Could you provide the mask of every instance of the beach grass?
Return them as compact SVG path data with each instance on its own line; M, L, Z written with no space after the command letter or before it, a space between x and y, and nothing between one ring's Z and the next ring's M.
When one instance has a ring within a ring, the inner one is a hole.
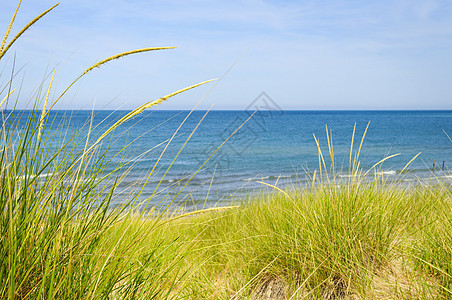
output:
M376 180L366 184L352 183L340 186L323 184L286 190L282 193L278 192L252 195L239 206L219 211L202 213L182 218L167 217L159 221L152 219L132 219L133 233L155 227L155 234L147 235L135 246L139 249L158 244L167 251L165 267L173 269L161 283L176 280L169 298L208 299L429 299L450 299L451 257L450 188L440 184L433 186L403 188ZM118 235L123 230L113 227L111 234ZM138 252L131 248L130 254Z
M327 130L328 151L324 154L319 140L314 137L314 142L318 145L319 169L313 173L310 183L282 187L274 183L262 182L273 189L247 196L234 206L210 208L196 212L174 213L167 205L159 210L144 210L135 204L141 190L125 195L122 204L113 207L112 200L118 186L126 175L127 165L119 163L113 171L106 171L112 131L146 109L199 84L145 103L106 129L98 136L92 136L92 123L73 135L66 129L67 123L56 124L49 112L81 77L107 62L136 53L171 48L160 47L134 50L112 56L86 69L67 89L50 99L54 78L53 73L31 101L33 106L25 118L19 118L23 111L13 109L3 110L0 146L0 299L413 299L450 299L452 295L452 201L451 187L438 180L435 184L407 186L397 182L387 183L383 175L375 171L380 163L366 171L360 167L359 156L365 135L354 145L355 131L352 135L347 181L336 177L331 131ZM13 17L0 48L0 60L19 37L53 8L29 22L9 43L8 38L17 13ZM12 79L1 85L2 108L18 101Z
M109 62L133 54L175 48L171 47L153 47L129 51L114 55L89 67L60 93L52 92L56 97L49 99L53 85L55 70L40 85L33 99L28 100L32 105L28 111L14 109L20 98L13 87L16 74L12 71L11 78L2 84L1 93L6 94L1 102L2 108L2 118L0 154L0 276L1 280L0 299L69 299L134 298L137 292L142 298L164 297L171 289L171 281L165 275L177 276L166 265L167 260L154 259L156 254L163 251L168 245L157 244L139 249L133 246L147 235L154 234L155 229L151 226L144 231L131 233L131 214L138 209L136 201L140 193L140 188L125 195L120 204L113 207L112 199L118 185L127 173L127 165L120 163L111 171L106 171L107 164L111 164L108 145L114 141L111 134L117 127L151 107L181 93L208 82L199 83L154 100L149 101L129 113L104 130L99 136L92 136L93 127L92 120L75 133L68 130L68 123L55 124L56 120L49 113L75 83L88 73ZM0 61L21 36L56 6L50 8L31 21L14 36L10 37L21 3L19 3L4 36L0 49ZM113 228L119 228L122 232L104 238ZM128 259L123 255L132 249L137 252ZM151 178L159 160L146 177ZM168 252L162 257L170 257ZM153 272L144 272L151 268Z

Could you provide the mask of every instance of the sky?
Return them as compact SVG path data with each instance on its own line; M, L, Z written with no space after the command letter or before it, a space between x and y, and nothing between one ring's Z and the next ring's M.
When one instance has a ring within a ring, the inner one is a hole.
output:
M452 1L430 0L384 0L378 1L346 0L272 1L250 0L213 1L77 0L62 0L59 6L28 30L0 63L0 86L4 86L10 78L13 64L19 73L14 79L14 86L20 86L19 107L24 107L35 98L41 82L48 86L50 73L56 67L56 73L51 93L54 98L84 70L102 59L124 51L147 47L176 46L176 49L138 54L113 61L89 73L69 91L57 108L66 109L132 109L144 103L190 85L214 78L218 80L175 97L162 104L159 109L192 109L196 104L201 109L246 109L263 91L282 109L316 110L387 109L452 109ZM34 1L23 0L11 34L16 33L34 17L57 2L46 0ZM0 35L5 32L17 4L16 0L0 0Z

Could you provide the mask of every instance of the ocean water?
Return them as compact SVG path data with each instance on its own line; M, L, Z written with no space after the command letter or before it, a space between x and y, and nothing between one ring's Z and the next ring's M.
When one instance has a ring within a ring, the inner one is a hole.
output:
M280 186L305 184L319 167L318 153L314 135L318 140L327 165L330 161L326 133L326 125L332 134L337 179L348 178L349 156L354 126L356 126L354 148L357 152L364 130L369 122L369 126L360 155L361 168L365 171L384 158L394 154L400 155L387 160L374 169L388 180L399 180L408 184L433 181L439 179L452 183L452 143L444 132L452 136L452 111L290 111L274 110L253 112L249 111L157 111L144 112L121 126L103 142L103 147L109 147L109 162L106 171L111 171L121 163L129 170L117 191L122 192L128 191L147 182L140 197L142 201L150 200L153 205L161 200L182 203L191 208L224 204L265 188L259 181ZM92 140L117 120L125 115L128 111L55 111L50 114L49 121L54 123L48 130L60 130L59 137L72 136L76 131L82 137L86 135L92 118L91 135ZM422 153L410 165L404 174L400 174L405 165L418 153ZM25 119L29 112L23 111L15 114ZM129 145L120 155L112 157L127 144ZM156 165L153 175L147 180L148 174ZM115 198L117 204L123 199L121 194Z

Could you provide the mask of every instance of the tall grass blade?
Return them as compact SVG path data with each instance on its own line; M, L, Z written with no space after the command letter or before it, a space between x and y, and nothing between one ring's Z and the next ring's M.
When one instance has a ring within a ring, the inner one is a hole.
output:
M9 43L0 54L0 61L2 58L7 52L11 47L20 37L24 33L32 26L44 16L51 11L60 4L58 3L53 6L39 15L31 21L24 27L22 29Z
M6 100L7 102L7 100L15 90L16 89L14 89L10 91L4 98L0 103L0 109L1 107L4 103Z
M1 44L0 47L0 54L2 53L7 40L9 36L11 30L15 21L16 16L20 6L22 0L20 0L14 13L12 17L9 25L3 39Z
M402 153L396 153L398 154L394 154L386 157L382 159L376 163L363 174L362 177L363 178L367 176L369 172L379 165L383 163L385 161L392 158L400 155Z
M354 123L354 125L352 135L350 149L349 166L349 175L353 175L351 174L354 173L352 167L352 160L353 150L354 142L356 127L356 123Z
M42 110L41 115L39 122L39 125L37 139L39 141L41 136L41 132L43 127L44 121L46 114L46 109L50 92L53 82L55 74L56 69L54 69L47 91L45 98L44 103Z
M355 156L353 164L353 168L355 171L355 175L358 170L359 164L359 159L362 147L363 144L370 124L370 121L369 121L362 136L358 150Z
M176 95L212 81L216 79L211 79L182 89L167 95L156 100L150 101L135 109L127 114L116 122L103 133L96 141L93 146L101 142L106 136L120 125L137 115L142 113L146 109L159 104L163 102Z
M400 173L403 173L409 166L421 153L420 151L419 153L414 156L404 167L401 171Z
M327 125L325 127L326 131L328 146L330 158L332 173L333 171L333 179L335 176L335 169L334 158L333 139L332 134L332 130L329 131Z
M70 84L68 86L52 104L49 109L49 110L53 108L74 84L88 73L94 69L100 67L108 62L127 56L134 54L158 50L173 49L177 47L151 47L149 48L145 48L128 51L117 54L103 60L102 60L88 68L80 75Z

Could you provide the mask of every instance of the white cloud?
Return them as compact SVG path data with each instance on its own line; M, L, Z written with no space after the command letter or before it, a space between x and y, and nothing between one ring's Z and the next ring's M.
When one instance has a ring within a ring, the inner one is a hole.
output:
M179 49L130 57L107 65L89 75L79 88L74 105L87 106L95 97L100 108L119 95L113 105L124 104L131 108L145 101L198 81L219 76L248 48L248 52L233 70L206 100L206 107L213 101L220 107L239 109L264 89L280 100L283 106L302 109L312 104L309 99L315 99L315 108L359 107L364 96L367 100L366 107L409 108L415 102L420 107L448 106L451 89L446 81L452 74L449 56L452 46L452 10L447 1L383 1L379 2L343 1L220 1L134 1L117 0L109 1L65 0L57 9L28 32L15 48L19 63L29 63L28 77L39 83L48 64L59 64L60 87L68 83L86 67L107 56L130 49L152 46L177 45ZM206 90L201 88L164 105L169 108L187 108L195 104ZM45 0L31 4L25 1L19 17L21 24L52 4L50 0ZM13 5L0 3L0 29L6 26L5 12L11 13L14 9Z

